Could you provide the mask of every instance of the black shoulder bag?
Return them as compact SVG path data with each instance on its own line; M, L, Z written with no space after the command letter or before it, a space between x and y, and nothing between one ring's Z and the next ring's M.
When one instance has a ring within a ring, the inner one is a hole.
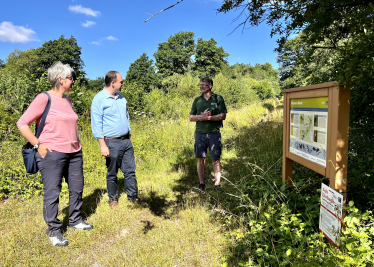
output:
M22 147L22 152L24 163L26 170L27 173L34 174L38 172L38 168L36 163L35 156L36 151L32 145L28 142ZM47 104L40 123L38 128L36 132L36 138L40 138L39 137L44 127L45 121L50 108L51 103L51 99L50 95L46 92L44 90L43 94L44 92L48 97L48 102Z

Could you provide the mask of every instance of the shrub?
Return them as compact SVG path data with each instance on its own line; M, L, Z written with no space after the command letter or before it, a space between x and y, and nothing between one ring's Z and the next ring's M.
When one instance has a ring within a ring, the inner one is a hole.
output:
M261 100L272 98L276 97L275 96L275 94L272 89L271 83L267 81L256 81L252 86L252 88L256 93Z

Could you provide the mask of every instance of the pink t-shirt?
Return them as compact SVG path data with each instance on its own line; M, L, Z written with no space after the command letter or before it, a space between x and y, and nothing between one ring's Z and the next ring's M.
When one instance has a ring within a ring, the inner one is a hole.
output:
M73 153L78 151L82 148L79 139L77 121L78 123L78 117L72 108L72 102L70 98L65 96L61 98L52 94L48 94L51 96L51 104L49 112L47 116L43 130L39 138L40 143L43 143L53 150L65 153ZM24 114L20 118L17 123L17 127L19 128L25 125L29 125L36 119L38 126L48 101L47 94L41 93L34 99Z

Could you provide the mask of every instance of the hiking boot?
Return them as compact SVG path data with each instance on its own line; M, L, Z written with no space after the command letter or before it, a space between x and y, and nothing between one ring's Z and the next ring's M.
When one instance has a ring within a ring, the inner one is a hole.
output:
M85 222L83 220L82 222L74 226L71 226L69 227L75 229L80 230L89 230L93 229L93 225Z
M199 188L201 191L205 191L205 184L199 184Z
M49 237L49 238L53 245L54 246L60 246L64 247L68 245L69 244L68 240L65 239L62 235L63 234L58 234L60 235Z
M118 207L119 206L118 201L114 201L110 203L109 202L109 207L112 209L114 209Z

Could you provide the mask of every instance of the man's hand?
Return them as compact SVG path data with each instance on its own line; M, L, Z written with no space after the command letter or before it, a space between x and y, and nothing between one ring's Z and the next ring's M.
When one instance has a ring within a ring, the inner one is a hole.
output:
M209 108L207 109L203 112L200 114L203 115L211 116L211 111L209 111Z
M208 117L211 116L211 111L209 111L209 108L207 109L203 112L201 114L201 120L203 121L208 120Z
M98 139L100 145L101 151L102 156L107 157L111 156L110 155L109 149L106 144L104 139L103 138L99 138L101 139Z
M47 151L53 152L52 151L48 146L47 146L43 144L40 144L37 150L41 157L44 159L47 153Z
M105 144L101 146L101 154L105 157L109 157L110 155L109 149Z

